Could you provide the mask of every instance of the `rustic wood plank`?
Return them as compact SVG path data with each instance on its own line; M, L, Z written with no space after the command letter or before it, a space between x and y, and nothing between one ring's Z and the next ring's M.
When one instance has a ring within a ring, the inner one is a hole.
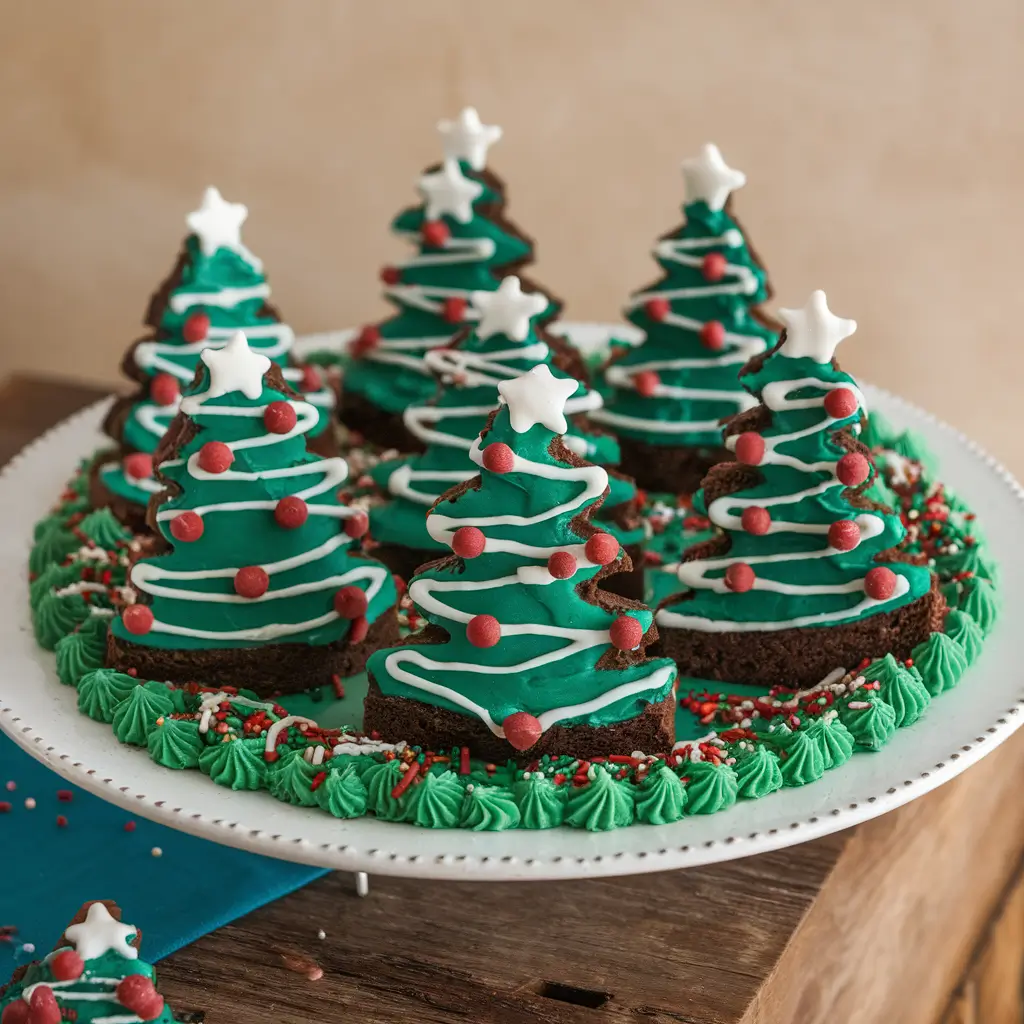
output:
M1019 1024L1024 1018L1024 994L1021 989L1024 978L1024 881L1019 880L984 943L976 964L969 977L976 987L977 1017L986 1024Z

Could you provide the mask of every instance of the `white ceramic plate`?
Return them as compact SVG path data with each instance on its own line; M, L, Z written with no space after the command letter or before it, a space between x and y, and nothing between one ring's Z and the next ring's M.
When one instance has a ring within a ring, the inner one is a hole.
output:
M875 817L922 795L966 769L1006 739L1024 719L1024 687L1012 624L1024 620L1024 492L1008 473L961 434L897 398L868 387L869 401L900 427L912 427L925 434L942 467L941 476L979 511L993 556L1002 569L1003 614L982 655L955 690L935 700L920 724L898 732L880 753L860 753L816 783L737 805L727 811L658 827L638 825L602 835L568 829L475 834L464 830L432 831L365 818L343 822L315 809L302 809L276 801L266 793L236 793L216 786L198 772L173 772L155 765L144 751L118 744L109 728L78 714L75 691L56 681L53 656L39 649L34 642L24 581L33 523L45 513L80 458L95 450L105 402L73 416L25 449L0 475L0 506L5 517L0 549L0 725L21 747L70 781L137 814L208 839L271 856L337 869L423 877L498 879L563 878L658 871L742 857L806 841ZM608 331L595 329L587 340L599 344ZM303 345L305 351L324 345L322 339Z

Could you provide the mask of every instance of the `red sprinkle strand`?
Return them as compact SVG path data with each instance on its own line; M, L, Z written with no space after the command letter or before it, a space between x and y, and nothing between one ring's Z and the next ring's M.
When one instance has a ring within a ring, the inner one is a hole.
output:
M393 788L391 792L392 798L396 799L400 798L411 785L420 772L422 765L418 762L413 762L407 769L402 777L399 781Z

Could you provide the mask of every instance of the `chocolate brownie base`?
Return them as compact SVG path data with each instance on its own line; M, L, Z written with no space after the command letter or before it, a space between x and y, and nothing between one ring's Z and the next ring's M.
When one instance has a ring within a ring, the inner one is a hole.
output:
M714 464L733 460L732 453L724 448L691 448L683 446L660 446L620 435L619 443L622 456L621 463L622 469L634 477L638 486L647 491L681 494L692 494L699 488L702 478Z
M365 639L356 645L343 640L320 646L292 643L269 644L246 648L214 648L198 650L170 650L148 647L108 634L106 665L123 672L134 669L140 678L179 683L195 682L209 686L230 686L252 690L263 697L301 692L330 683L332 675L351 676L363 672L367 658L379 648L396 645L399 637L396 609L392 606L372 623Z
M400 414L389 414L376 407L363 396L355 392L345 390L343 385L339 405L339 419L347 429L358 433L366 443L383 450L394 449L401 453L423 452L424 444L407 429Z
M93 508L109 507L115 518L134 533L145 533L148 528L146 522L147 506L133 502L110 491L103 482L100 476L101 469L105 466L119 461L120 457L117 452L110 452L108 457L98 457L89 470L88 499Z
M715 633L675 628L658 621L659 640L651 654L674 658L682 675L707 680L801 689L815 685L839 666L851 671L865 658L875 659L892 652L899 660L909 658L913 648L928 639L931 632L941 631L948 606L935 582L930 593L890 613L878 614L855 622L826 627L798 628L767 632L735 632ZM677 599L669 597L661 608Z
M615 754L628 754L635 750L651 753L668 753L674 741L675 698L671 695L659 704L650 704L638 717L605 727L556 725L546 731L538 742L527 751L517 751L505 740L494 735L480 719L409 699L383 695L371 673L368 693L364 703L364 731L377 733L386 742L402 741L437 752L466 745L474 756L499 763L512 759L522 762L531 761L545 754L570 756L584 759Z
M633 567L630 571L617 573L603 578L601 582L601 589L637 601L643 601L644 593L644 559L642 545L638 543L631 545L626 545L624 549L631 561Z
M450 556L451 552L447 549L419 549L390 544L382 544L369 551L373 558L383 563L393 574L408 583L421 565Z

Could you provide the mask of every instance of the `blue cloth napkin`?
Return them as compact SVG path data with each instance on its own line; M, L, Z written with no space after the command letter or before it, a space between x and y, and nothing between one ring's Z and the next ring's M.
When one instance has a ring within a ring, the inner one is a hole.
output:
M5 983L16 966L49 952L81 905L91 899L113 899L122 907L126 920L143 930L143 955L148 962L156 961L205 934L319 878L326 871L238 851L149 822L68 784L0 733L0 984Z

